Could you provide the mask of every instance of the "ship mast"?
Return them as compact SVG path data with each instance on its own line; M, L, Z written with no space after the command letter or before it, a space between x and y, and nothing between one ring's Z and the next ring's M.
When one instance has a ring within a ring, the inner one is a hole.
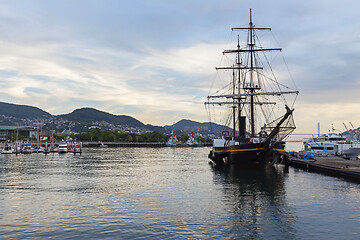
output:
M254 62L254 52L253 33L253 29L254 27L252 21L252 12L250 8L250 21L249 25L250 37L250 43L248 44L250 48L250 56L251 60L250 71L250 92L253 93L255 92L253 80ZM250 98L250 108L251 132L251 136L253 137L255 134L255 128L254 109L254 95L251 95Z
M242 124L243 124L240 119L241 117L241 81L241 63L240 52L238 52L237 55L237 59L236 63L238 68L238 100L237 104L238 108L238 121L239 135L240 137L244 137L241 128L242 130ZM237 36L238 40L237 49L240 50L240 44L239 35ZM235 113L234 114L235 116ZM235 132L235 129L234 130Z
M254 137L255 135L255 105L254 98L256 94L255 93L256 90L260 90L260 85L255 85L254 82L254 71L257 69L262 69L255 66L255 52L260 51L270 51L277 50L281 51L281 48L266 49L258 48L255 49L255 30L267 30L271 31L271 28L256 28L252 21L252 11L250 8L250 18L249 27L247 28L233 28L232 30L249 30L248 49L240 49L238 48L235 52L239 53L240 52L248 52L250 55L250 64L249 68L250 72L250 84L245 88L249 91L250 99L250 118L251 136ZM228 51L224 51L228 53L229 53L234 51L235 50L230 50Z
M258 70L262 70L263 67L257 65L256 56L257 52L274 51L281 51L281 48L263 48L255 45L256 31L261 30L266 30L271 31L271 28L257 27L252 23L252 12L250 8L250 19L249 26L244 28L232 28L232 30L247 30L248 32L247 46L241 48L239 41L239 34L238 39L237 48L232 50L224 50L222 54L236 54L236 61L234 65L227 67L216 67L216 70L233 70L232 75L232 90L231 94L227 94L208 96L208 101L204 104L216 104L220 105L227 104L231 104L233 117L232 120L233 124L234 136L236 135L236 121L238 121L239 136L244 138L245 134L246 117L242 115L242 105L250 105L249 114L250 129L251 137L256 137L255 120L255 105L272 104L276 104L275 102L265 101L256 101L258 96L277 96L285 94L298 94L298 91L276 91L272 92L260 91L261 89L259 79L259 75L255 75ZM232 102L223 101L215 102L209 101L216 98L221 98L232 99ZM248 54L248 63L246 60L244 65L243 63L241 54ZM249 76L246 81L246 76L249 72ZM237 85L238 90L236 93L236 86ZM236 114L238 115L238 119L236 119ZM236 112L236 107L238 111Z
M233 99L233 106L232 104L233 112L233 135L235 138L236 134L236 110L235 99ZM236 78L235 74L235 70L233 70L233 87L232 85L233 90L233 94L235 94Z

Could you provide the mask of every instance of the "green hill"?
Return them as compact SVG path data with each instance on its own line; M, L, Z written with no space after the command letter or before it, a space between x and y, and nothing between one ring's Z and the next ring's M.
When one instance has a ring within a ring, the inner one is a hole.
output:
M115 125L125 125L135 127L145 128L145 125L141 122L132 117L124 115L115 115L105 112L92 108L80 108L82 109L77 109L73 111L74 112L68 114L58 115L57 117L76 122L81 122L85 123L98 122L104 121Z
M1 115L18 118L23 119L28 119L48 118L53 116L51 114L40 109L39 108L25 105L19 105L8 103L0 102L0 115Z

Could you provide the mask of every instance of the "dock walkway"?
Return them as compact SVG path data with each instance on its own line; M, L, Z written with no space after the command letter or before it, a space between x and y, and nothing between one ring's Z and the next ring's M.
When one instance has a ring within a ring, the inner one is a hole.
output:
M360 160L349 160L336 156L316 156L315 159L302 159L294 157L290 157L290 166L297 167L305 169L309 171L318 172L351 179L354 180L360 181Z

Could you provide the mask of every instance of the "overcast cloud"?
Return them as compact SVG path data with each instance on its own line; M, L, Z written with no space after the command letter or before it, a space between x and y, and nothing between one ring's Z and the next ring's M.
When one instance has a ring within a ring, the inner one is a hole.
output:
M253 9L254 23L259 26L272 27L272 32L281 47L291 74L300 92L295 107L295 118L299 133L315 132L317 122L321 122L324 130L330 128L333 122L342 131L342 122L351 122L360 127L360 66L360 2L353 0L335 1L329 0L275 1L246 1L200 0L196 1L138 0L131 1L113 0L57 0L13 0L0 2L0 101L37 106L53 114L67 113L81 107L92 107L115 114L131 115L143 122L158 125L170 124L184 118L200 121L208 121L203 104L215 74L214 67L220 63L222 56L221 52L228 47L231 27L246 26L248 22L249 7Z

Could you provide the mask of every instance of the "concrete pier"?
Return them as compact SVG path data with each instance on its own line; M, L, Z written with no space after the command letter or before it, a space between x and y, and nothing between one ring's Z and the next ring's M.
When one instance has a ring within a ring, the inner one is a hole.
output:
M305 169L309 171L322 173L334 176L337 176L353 180L360 182L360 160L349 160L336 156L315 156L315 159L302 159L294 157L290 157L290 166L301 168Z

